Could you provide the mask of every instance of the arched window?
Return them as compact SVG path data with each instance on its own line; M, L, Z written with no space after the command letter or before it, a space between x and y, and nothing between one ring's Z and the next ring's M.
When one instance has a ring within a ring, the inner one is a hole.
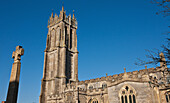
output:
M124 86L120 89L119 93L120 99L120 103L136 103L136 92L134 88L128 85L125 86Z
M168 93L165 93L166 102L169 103L170 103L170 92L166 92Z
M89 90L92 90L93 88L93 86L91 84L89 87Z
M56 33L54 29L51 31L51 40L50 38L51 42L51 48L54 48L55 46L55 33Z
M95 97L94 99L90 99L88 103L99 103L97 99Z
M107 88L107 84L105 83L102 84L102 89L103 89Z

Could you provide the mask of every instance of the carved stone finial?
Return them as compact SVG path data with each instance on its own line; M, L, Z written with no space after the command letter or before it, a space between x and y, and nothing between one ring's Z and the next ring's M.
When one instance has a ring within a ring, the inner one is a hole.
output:
M64 6L62 6L62 10L64 13Z
M145 69L147 69L147 65L145 65Z
M52 11L51 17L53 18L54 17L53 12L53 8Z
M13 59L14 57L14 62L19 62L21 59L21 57L24 53L24 48L23 50L22 46L17 46L16 49L17 50L13 52L12 57Z
M124 73L126 73L126 68L124 66Z
M58 16L55 12L55 17L59 17Z
M75 19L74 10L73 11L73 19Z
M160 58L160 66L162 67L166 67L166 62L164 54L162 52L159 54Z
M108 73L106 73L106 78L108 75Z

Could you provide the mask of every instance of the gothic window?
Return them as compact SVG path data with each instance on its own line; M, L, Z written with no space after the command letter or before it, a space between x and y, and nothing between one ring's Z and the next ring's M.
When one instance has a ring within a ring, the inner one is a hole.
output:
M170 84L170 75L168 75L167 78L167 84Z
M53 48L55 45L55 32L54 28L51 32L51 47Z
M67 95L66 93L66 99L65 103L73 103L73 94L72 93L68 93Z
M61 29L59 30L60 32L60 40L58 41L61 41L64 37L63 36L65 35L61 34Z
M90 99L88 103L99 103L97 99L95 97L94 99Z
M61 41L61 31L60 27L57 27L56 32L55 38L56 36L55 40L56 46L59 46L59 42Z
M72 29L70 29L70 50L72 47Z
M127 96L125 94L125 103L129 102L127 100Z
M170 92L165 94L166 102L169 103L170 103Z
M133 103L136 103L135 95L133 95Z
M132 98L130 94L129 97L129 102L132 103Z
M68 45L68 41L67 36L68 36L67 31L67 26L65 26L65 41L66 45Z
M124 88L123 86L119 92L120 99L120 103L136 103L136 93L133 87L129 86L124 86Z
M121 98L122 103L124 103L124 97L122 95Z
M91 86L90 84L89 89L92 90L93 88L92 84Z
M107 84L105 83L102 84L102 89L103 89L107 88Z

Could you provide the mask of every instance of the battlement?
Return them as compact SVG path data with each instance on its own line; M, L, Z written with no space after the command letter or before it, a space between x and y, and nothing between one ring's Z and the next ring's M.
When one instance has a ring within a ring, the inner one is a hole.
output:
M79 81L79 85L86 84L90 83L103 81L112 80L112 82L116 82L115 81L123 79L123 78L126 74L126 78L129 78L138 77L134 79L142 79L142 75L143 75L153 72L157 72L155 71L160 70L160 67L155 67L157 68L147 68L149 69L146 68L138 71L126 72L118 74L107 76L102 77L88 80L83 81Z
M52 13L48 21L48 27L50 27L62 21L76 28L77 28L77 21L74 14L74 10L73 12L73 16L71 18L71 15L67 16L66 15L66 11L64 11L64 7L62 7L62 10L61 10L59 15L58 16L55 12L55 16L53 12Z

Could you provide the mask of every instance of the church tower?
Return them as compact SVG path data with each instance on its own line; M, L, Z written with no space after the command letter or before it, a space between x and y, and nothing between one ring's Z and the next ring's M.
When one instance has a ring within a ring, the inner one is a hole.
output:
M52 13L50 19L49 17L48 26L48 32L47 36L46 47L44 55L44 62L43 75L41 87L40 102L41 103L59 103L56 101L60 101L65 88L67 83L74 82L78 81L78 60L77 41L77 36L76 32L77 28L77 22L73 12L73 16L71 18L71 15L68 16L67 17L63 6L60 12L59 17L56 13L55 16L52 11ZM54 97L54 99L48 99L48 97Z

